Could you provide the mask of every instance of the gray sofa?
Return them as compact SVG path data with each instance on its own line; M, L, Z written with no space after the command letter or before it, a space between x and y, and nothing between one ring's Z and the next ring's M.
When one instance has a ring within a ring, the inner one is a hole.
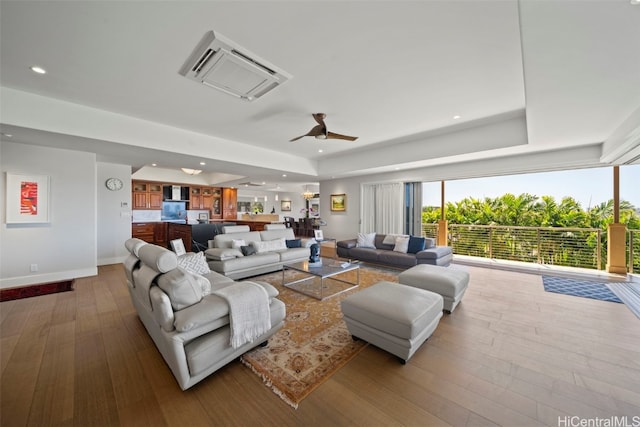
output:
M436 246L435 239L429 238L425 238L425 249L414 253L394 251L395 243L392 244L384 243L386 234L376 234L374 242L375 248L365 247L359 247L357 243L357 239L343 240L336 243L338 257L350 259L355 259L366 262L391 266L398 268L409 268L419 264L427 264L443 266L448 266L451 262L453 258L452 248L448 246Z
M209 248L205 252L210 269L233 279L239 279L275 271L281 270L284 263L290 263L308 260L310 253L309 245L313 239L296 239L292 228L287 228L282 224L267 225L265 231L249 231L249 226L236 226L224 227L223 234L216 235L213 240L209 241ZM257 253L249 255L249 248L253 248ZM295 243L299 243L300 247L287 247Z
M249 350L263 343L283 326L286 313L285 304L277 299L278 291L266 282L240 283L217 273L201 271L197 275L184 263L193 259L190 254L180 257L165 248L147 243L139 239L128 239L125 244L131 255L123 262L131 299L139 317L183 391L189 388ZM246 290L241 286L246 286L263 297L263 318L270 318L270 329L251 340L234 348L230 343L230 310L228 300L214 293L233 286ZM207 267L203 256L199 268Z

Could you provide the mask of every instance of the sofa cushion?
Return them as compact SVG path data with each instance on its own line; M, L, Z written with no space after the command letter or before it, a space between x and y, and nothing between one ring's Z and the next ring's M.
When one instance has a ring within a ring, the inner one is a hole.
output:
M291 248L286 250L278 251L280 258L280 262L292 262L301 261L309 258L310 254L310 249L301 247L299 248Z
M295 239L294 231L290 228L282 228L284 229L264 230L259 232L262 241L266 241L278 239L282 238L286 240L290 240Z
M231 259L244 256L243 255L242 251L238 249L224 248L210 248L204 252L207 259L210 260L222 261L224 260Z
M409 241L408 248L407 252L410 253L414 254L425 249L426 242L425 238L422 237L410 236Z
M144 265L145 265L157 272L164 273L176 268L178 264L177 257L175 253L159 246L148 244L139 247L138 255Z
M302 247L301 243L301 239L295 239L291 240L286 240L286 244L287 248L298 248Z
M417 253L416 257L420 259L435 259L440 258L444 256L452 254L452 248L448 246L437 246L435 247L429 248Z
M202 286L194 276L194 275L180 268L176 268L160 276L157 280L157 284L168 296L174 311L178 311L197 303L203 298Z
M358 233L357 238L357 247L360 248L370 248L375 249L376 247L374 242L376 235L376 233Z
M417 264L417 260L415 254L409 254L400 252L379 250L377 258L377 262L398 267L409 267L413 266Z
M280 263L280 254L277 252L267 252L223 261L210 261L209 264L211 269L220 273L227 275L236 271L265 266L272 264L276 264Z
M138 251L140 247L148 243L138 238L130 238L125 242L125 246L126 248L129 252L137 257L138 255Z
M393 251L403 253L407 253L408 249L409 241L409 237L407 236L398 236L400 237L396 237L394 246Z
M210 272L210 270L205 258L204 252L199 252L197 253L189 253L182 255L178 257L178 266L192 273L199 274L206 274Z
M230 248L234 240L238 240L242 239L248 244L253 241L261 241L260 232L254 231L248 231L244 232L237 232L226 234L218 234L214 236L214 247L219 248Z
M375 249L357 247L349 250L349 255L354 258L358 259L362 261L377 262L378 254L383 251Z
M383 250L386 250L393 251L393 250L395 246L395 237L391 244L384 243L386 238L386 235L382 234L376 234L374 241L375 248Z

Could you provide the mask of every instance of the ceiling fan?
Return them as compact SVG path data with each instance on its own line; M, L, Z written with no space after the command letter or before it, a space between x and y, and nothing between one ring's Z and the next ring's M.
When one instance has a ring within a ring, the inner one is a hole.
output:
M306 136L312 136L318 139L339 139L351 141L355 141L358 137L349 136L335 133L328 131L324 121L326 114L322 113L311 114L318 124L312 128L309 132L304 135L299 136L290 140L292 142L296 141Z

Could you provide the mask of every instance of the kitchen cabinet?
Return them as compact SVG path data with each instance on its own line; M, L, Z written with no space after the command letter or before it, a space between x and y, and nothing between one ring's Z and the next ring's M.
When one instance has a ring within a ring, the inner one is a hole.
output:
M163 192L162 191L163 187L161 183L141 181L132 181L132 209L141 209L160 210L162 207Z
M145 222L143 223L132 223L132 237L141 239L148 243L156 244L165 247L167 246L167 222Z
M237 188L223 188L222 193L222 202L223 206L222 219L230 219L234 220L237 219Z
M190 196L189 201L190 203L189 210L208 210L211 218L222 219L221 205L222 193L222 189L217 187L190 187Z
M167 234L167 242L177 239L182 239L186 251L191 253L192 249L192 238L191 225L185 224L172 223L168 223Z

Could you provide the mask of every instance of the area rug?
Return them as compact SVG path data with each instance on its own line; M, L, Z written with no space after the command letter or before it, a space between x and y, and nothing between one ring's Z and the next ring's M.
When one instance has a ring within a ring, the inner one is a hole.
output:
M543 275L542 278L545 291L550 292L599 300L621 303L623 302L610 290L606 283L551 276L547 276Z
M340 302L349 295L383 280L397 282L397 273L367 266L360 266L360 287L321 301L286 288L282 286L282 272L255 277L250 280L261 280L273 284L280 292L279 299L286 304L287 314L283 328L270 338L267 347L258 347L242 356L241 361L263 379L266 385L292 407L297 408L299 403L315 389L362 350L367 344L363 341L353 341L342 318ZM357 272L345 272L341 277L355 282ZM297 278L299 273L288 270L285 272L287 281ZM328 288L339 285L331 280L325 279L324 283Z

